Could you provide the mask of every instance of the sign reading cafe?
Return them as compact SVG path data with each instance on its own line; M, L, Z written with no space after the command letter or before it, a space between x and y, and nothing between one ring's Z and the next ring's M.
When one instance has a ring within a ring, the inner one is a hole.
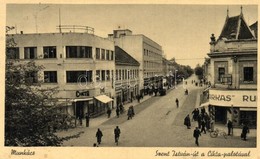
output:
M230 106L232 105L236 107L240 107L238 106L245 107L256 107L257 105L257 92L255 91L248 91L250 90L243 91L239 91L231 90L233 91L227 90L228 91L220 90L210 90L209 93L209 101L210 105L226 106Z

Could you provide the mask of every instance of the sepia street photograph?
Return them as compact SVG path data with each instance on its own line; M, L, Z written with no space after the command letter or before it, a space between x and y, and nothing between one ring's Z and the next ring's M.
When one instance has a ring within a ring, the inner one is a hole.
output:
M189 151L163 151L166 147L190 149L211 148L215 151L208 151L207 156L237 158L241 157L250 158L252 154L249 150L257 147L257 88L258 64L257 60L258 44L258 4L147 4L94 4L37 3L6 3L5 42L4 71L5 81L4 86L4 147L13 147L9 155L34 155L35 152L29 149L18 149L25 147L59 147L68 148L77 147L94 149L109 148L159 148L150 156L187 156L197 158ZM231 148L228 153L217 152L217 148ZM241 152L239 148L251 148Z

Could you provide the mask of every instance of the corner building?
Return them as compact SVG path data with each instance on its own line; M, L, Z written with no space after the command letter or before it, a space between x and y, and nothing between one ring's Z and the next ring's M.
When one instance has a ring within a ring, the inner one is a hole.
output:
M113 41L96 36L92 34L84 33L54 33L32 34L13 34L11 36L17 44L13 49L14 55L12 58L17 59L21 62L27 62L31 60L35 61L36 64L44 66L43 71L31 75L32 82L43 81L42 90L57 87L58 92L55 96L58 100L60 107L60 111L77 117L78 118L88 112L93 116L97 116L103 113L108 109L113 108L113 101L114 95L113 80L115 69L115 64L114 45Z
M206 63L207 80L211 84L211 88L209 91L209 111L216 122L226 123L228 120L232 120L234 126L240 126L243 124L247 124L251 127L256 127L257 115L257 34L256 30L251 30L252 27L248 26L243 16L242 9L241 7L241 15L230 17L227 14L226 20L219 38L216 40L213 33L211 37L209 58ZM252 25L254 29L256 29L257 22Z

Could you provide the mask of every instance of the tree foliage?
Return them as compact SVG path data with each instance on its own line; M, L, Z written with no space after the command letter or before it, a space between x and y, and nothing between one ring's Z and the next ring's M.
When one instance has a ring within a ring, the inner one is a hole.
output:
M199 79L203 79L203 68L199 65L197 65L195 69L195 73L198 77Z
M6 55L5 98L5 146L57 146L61 145L63 140L55 135L55 128L58 129L64 126L68 126L69 127L68 123L69 117L57 111L57 103L53 96L56 92L55 89L41 90L41 80L34 84L28 75L28 72L40 72L43 68L42 66L38 66L32 61L28 62L24 62L16 60L9 60L8 57L11 53L8 49L16 45L13 39L8 36L8 33L6 36ZM12 29L10 26L5 29Z

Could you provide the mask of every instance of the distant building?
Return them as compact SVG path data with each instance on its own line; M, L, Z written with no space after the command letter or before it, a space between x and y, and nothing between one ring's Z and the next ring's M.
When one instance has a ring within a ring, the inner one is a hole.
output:
M120 47L130 55L136 59L140 64L139 79L140 77L140 84L139 86L141 95L143 93L147 94L148 93L144 91L147 90L150 79L156 76L160 76L163 75L162 70L162 48L160 45L144 35L140 34L132 34L131 30L126 29L124 30L114 30L113 33L108 35L109 39L111 39L115 41L115 45Z
M132 102L140 92L139 91L139 66L140 66L139 62L118 46L115 46L115 71L116 69L115 78L115 88L116 104Z
M208 82L212 85L209 91L209 97L210 111L216 122L226 123L228 119L233 121L234 125L238 126L246 123L252 126L256 126L257 114L257 42L257 22L250 27L254 30L254 34L243 17L242 8L241 9L241 14L230 18L228 14L221 33L218 39L215 39L214 34L211 37L209 59L205 60L206 77Z
M10 35L17 44L14 48L11 48L16 56L10 57L12 58L20 59L20 62L25 62L33 60L38 65L45 66L43 71L30 74L31 76L32 82L43 81L42 88L43 89L58 87L58 92L55 97L58 99L60 106L61 104L60 110L71 115L79 117L87 112L94 116L103 113L108 109L113 107L113 99L115 95L113 85L113 79L115 71L115 65L114 42L110 40L99 37L92 34L84 33L78 33L71 32L67 33L56 33L34 34L16 34Z

